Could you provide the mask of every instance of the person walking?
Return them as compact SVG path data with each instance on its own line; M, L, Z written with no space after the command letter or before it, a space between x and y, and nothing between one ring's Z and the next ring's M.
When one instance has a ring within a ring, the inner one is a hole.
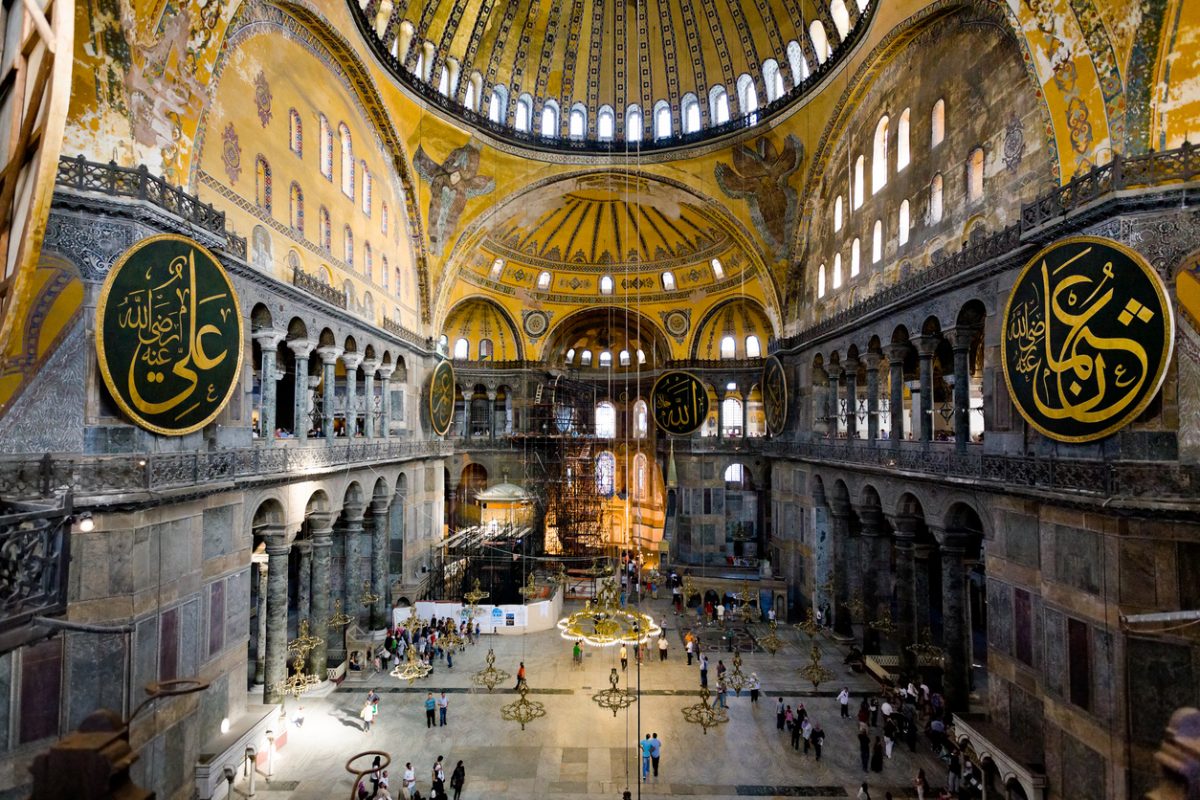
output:
M383 770L376 781L376 797L382 798L385 800L390 800L388 771Z
M520 662L514 689L519 689L522 683L526 682L526 672L524 662Z
M881 736L876 735L872 749L871 766L871 770L875 772L882 772L884 757L884 748Z
M727 669L723 663L723 660L719 659L716 671L718 679L723 678L727 670Z
M582 665L582 649L579 640L576 641L573 646L573 662L577 667Z
M757 704L759 699L760 691L760 683L756 673L752 673L748 683L748 687L750 692L750 700L752 704Z
M660 661L667 661L668 642L664 634L660 634L658 641L658 650L660 658Z
M871 727L878 727L879 705L876 697L872 696L868 701L869 723Z
M805 721L802 717L796 716L791 727L791 744L794 750L800 750L800 741L802 737L803 726Z
M661 755L662 743L658 736L657 732L654 732L651 741L651 756L653 776L656 780L659 775L659 768Z
M778 700L776 715L777 713L777 730L781 731L785 729L785 707L783 698L781 696Z
M885 757L891 760L896 736L896 724L893 718L889 716L885 718L883 729L884 733Z
M626 671L628 664L628 654L626 645L623 642L620 648L619 655L622 671Z
M439 724L442 728L447 725L447 719L448 701L444 689L437 701L437 706L439 713Z
M820 724L814 724L812 729L811 738L816 760L820 761L821 757L822 747L825 738L825 734Z
M863 782L856 796L856 800L870 800L870 795L868 785L866 782Z
M651 740L651 734L647 733L644 740L639 743L642 759L642 778L643 782L647 781L649 776L650 764L653 746Z
M707 688L708 672L708 660L706 655L701 654L699 663L699 667L701 688Z
M959 753L956 749L951 755L948 767L947 784L947 788L950 793L954 794L958 792L962 770L962 765Z
M435 716L436 702L431 692L429 692L425 701L425 706L427 729L435 727Z
M373 707L369 700L364 703L364 705L359 716L363 721L363 725L362 729L364 733L370 733L374 715Z
M465 769L463 760L459 760L451 776L450 785L454 792L454 800L459 800L465 781Z
M727 708L726 696L727 694L727 687L722 677L718 677L717 682L717 695L714 707L719 703L719 707L723 709Z
M431 789L431 798L435 798L438 800L446 800L445 785L445 777L443 765L443 756L439 755L432 770Z
M849 703L850 697L847 687L843 687L837 697L840 707L841 718L845 719L849 719Z
M685 648L687 657L687 665L691 667L693 657L694 645L689 633L689 636L685 644Z
M813 727L811 722L806 716L802 721L800 727L804 745L804 754L808 755L812 739Z
M917 794L918 800L925 800L925 793L928 788L928 783L923 769L919 769L913 783L915 789Z
M378 717L379 711L379 706L380 698L375 688L372 688L367 695L367 701L373 706L373 713L375 717Z
M869 772L869 768L871 745L871 740L869 734L864 731L860 731L858 737L860 748L860 757L863 773Z

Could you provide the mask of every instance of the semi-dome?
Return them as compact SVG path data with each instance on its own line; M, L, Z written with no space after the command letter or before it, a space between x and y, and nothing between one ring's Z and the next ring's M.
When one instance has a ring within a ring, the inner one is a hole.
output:
M802 96L824 76L857 39L874 7L869 0L639 0L635 2L542 2L522 0L500 3L483 0L475 13L463 14L464 4L451 0L350 0L360 30L376 54L400 82L438 106L492 136L535 148L604 153L628 148L651 149L684 146L759 123Z

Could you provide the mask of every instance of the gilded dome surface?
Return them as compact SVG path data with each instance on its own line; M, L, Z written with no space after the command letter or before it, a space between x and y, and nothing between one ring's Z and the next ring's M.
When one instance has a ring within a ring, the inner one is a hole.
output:
M874 9L870 0L590 0L512 0L503 3L492 0L349 0L361 32L379 58L399 81L436 105L493 136L537 148L603 153L634 146L643 149L683 146L757 124L805 94L854 44Z

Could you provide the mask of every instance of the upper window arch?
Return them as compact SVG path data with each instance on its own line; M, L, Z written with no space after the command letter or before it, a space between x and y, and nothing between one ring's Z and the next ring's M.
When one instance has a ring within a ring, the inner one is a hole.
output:
M507 116L508 92L507 88L502 85L498 84L493 86L488 111L488 116L490 121L497 123L504 123Z
M456 340L454 347L453 358L456 360L467 360L469 357L470 344L466 338L460 338Z
M984 177L985 153L983 147L976 147L970 153L968 158L967 181L967 201L972 202L982 200L984 189Z
M855 210L861 208L864 202L865 188L865 158L862 154L855 159L854 167L852 193L852 208Z
M887 115L883 115L878 122L875 133L873 147L872 174L872 194L877 193L886 185L888 174L887 166L888 156L889 119Z
M343 194L353 199L355 191L355 164L353 154L351 134L349 127L344 123L339 123L339 136L341 151L341 186Z
M551 286L552 276L549 271L543 271L539 276L536 285L538 290L543 291L549 290Z
M598 111L597 116L597 138L601 141L610 141L614 138L615 116L613 109L607 105L602 105Z
M636 104L632 104L627 107L626 116L625 140L629 142L637 142L641 141L643 132L643 113L641 107Z
M777 62L773 59L766 59L762 65L762 73L767 102L773 102L784 95L785 89L782 75Z
M725 359L732 359L736 357L736 339L731 335L725 335L720 342L720 358Z
M758 107L758 97L753 78L748 73L743 73L737 80L737 87L740 110L743 116L749 117L752 124L757 119L756 114Z
M331 251L331 217L326 207L322 206L319 210L319 220L318 245L327 251Z
M790 68L792 73L793 85L798 86L809 77L809 69L808 64L803 52L803 48L797 40L791 40L787 46L787 56Z
M482 98L482 90L483 78L481 73L476 70L471 75L466 86L464 98L464 105L471 110L478 113L479 112Z
M832 0L829 4L829 11L841 40L845 40L849 34L850 30L850 21L848 12L845 5L844 0Z
M818 298L823 298L826 293L826 264L821 264L818 271L817 282L817 294Z
M571 139L582 139L586 137L587 131L587 107L582 103L576 103L571 107L568 120L568 134Z
M672 134L672 128L671 109L669 103L664 100L660 100L655 104L653 114L653 121L654 137L656 140L670 138Z
M371 217L372 211L373 177L368 168L365 160L360 162L360 167L363 178L363 188L361 201L362 207L362 211L366 216Z
M289 225L302 237L304 233L304 202L303 193L298 183L293 181L289 188Z
M263 155L259 154L256 158L255 174L256 204L268 215L272 213L273 197L272 176L271 167Z
M600 277L599 285L600 295L612 295L614 288L614 282L612 277L608 275L604 275Z
M353 267L354 263L354 241L353 232L348 224L344 228L344 239L343 260L348 266Z
M597 438L616 438L616 409L613 403L606 401L600 401L595 408L595 429ZM603 367L605 353L601 353L601 364Z
M333 136L329 121L324 114L319 114L319 136L320 142L319 165L321 174L326 178L332 180L333 170Z
M833 223L834 231L838 232L842 229L843 223L843 197L839 194L835 200L833 218Z
M557 102L551 99L546 101L542 109L540 130L541 136L551 138L558 137L559 133L559 108Z
M389 208L386 202L382 202L381 205L381 231L382 235L386 236L388 235L389 221Z
M699 101L695 94L689 92L682 97L681 106L682 132L685 134L694 133L700 130L701 124L701 119Z
M832 54L832 48L828 41L824 26L820 20L813 20L809 29L810 39L819 64L824 64Z
M664 271L661 276L663 288L667 291L674 291L676 288L676 281L673 272L669 271Z
M757 358L761 357L761 345L758 336L754 335L750 335L745 338L746 358Z
M519 131L527 133L531 131L533 104L532 97L529 93L523 93L518 98L514 118L514 128Z
M930 188L930 196L929 217L931 223L937 223L941 221L943 214L943 179L941 173L934 175L931 181Z
M724 86L719 85L711 88L709 94L710 121L712 125L718 126L729 122L730 114L728 95Z
M901 114L898 122L896 139L897 141L897 172L901 171L907 167L910 162L910 108L905 108Z
M934 105L931 114L931 147L935 147L941 143L945 137L945 103L944 99L938 99Z
M289 112L289 148L295 155L303 157L303 150L302 121L299 112L293 107Z
M634 434L636 438L645 438L648 434L648 406L644 400L639 399L634 403L633 420Z

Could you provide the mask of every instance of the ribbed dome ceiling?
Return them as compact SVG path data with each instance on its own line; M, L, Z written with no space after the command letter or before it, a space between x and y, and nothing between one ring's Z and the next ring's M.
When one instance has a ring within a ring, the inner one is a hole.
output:
M866 0L473 0L349 0L364 35L401 82L487 132L534 146L603 151L640 139L642 147L676 146L756 123L803 94L857 38L872 7Z

